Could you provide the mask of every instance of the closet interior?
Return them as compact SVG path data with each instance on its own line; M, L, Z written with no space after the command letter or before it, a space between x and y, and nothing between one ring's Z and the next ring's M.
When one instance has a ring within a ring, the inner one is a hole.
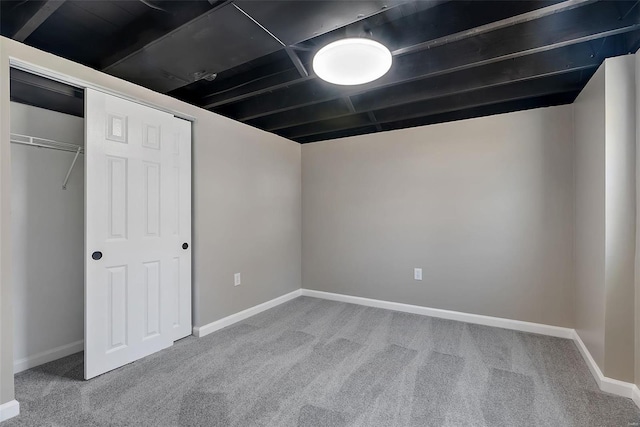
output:
M12 267L14 331L14 372L16 373L83 350L84 326L84 246L85 242L84 187L85 183L84 164L84 90L12 68L10 113L12 189Z

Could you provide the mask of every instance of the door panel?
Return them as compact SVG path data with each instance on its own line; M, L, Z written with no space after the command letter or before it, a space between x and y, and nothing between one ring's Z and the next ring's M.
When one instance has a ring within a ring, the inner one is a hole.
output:
M178 335L191 332L191 272L190 250L182 249L182 243L190 243L190 124L160 111L87 88L86 95L86 188L85 378L91 378L172 345Z
M155 337L161 333L161 297L160 274L160 261L149 262L144 263L145 271L145 299L144 303L145 307L145 324L144 339Z
M115 266L107 268L107 273L108 277L107 282L108 289L107 298L107 316L108 336L109 342L107 346L107 352L111 352L127 346L127 309L129 296L128 293L127 266Z
M160 199L161 195L160 188L160 164L152 162L144 162L143 165L144 172L143 176L144 184L144 200L146 237L160 237Z
M107 182L108 206L107 208L109 229L108 230L108 238L112 240L119 239L126 239L127 235L127 216L128 212L127 205L127 189L128 185L127 172L127 159L110 156L106 156L108 177Z

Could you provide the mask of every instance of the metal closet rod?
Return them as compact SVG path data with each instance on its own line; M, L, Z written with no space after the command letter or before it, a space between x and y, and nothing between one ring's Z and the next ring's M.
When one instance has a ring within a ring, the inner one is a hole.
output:
M52 140L25 135L15 134L10 134L10 142L40 148L44 148L75 153L74 158L66 175L63 183L62 188L66 190L70 176L80 154L84 154L84 150L82 146L74 144Z

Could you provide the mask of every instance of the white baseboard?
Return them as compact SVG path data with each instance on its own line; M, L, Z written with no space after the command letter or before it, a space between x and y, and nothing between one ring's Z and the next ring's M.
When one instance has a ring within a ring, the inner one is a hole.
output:
M250 308L234 314L213 322L202 326L197 326L193 328L193 334L197 337L202 337L209 334L238 322L293 299L301 295L301 290L297 290L281 296Z
M335 301L385 309L463 322L507 329L569 339L575 342L587 365L601 390L613 394L632 399L640 408L640 391L636 385L606 377L602 373L579 336L575 329L536 323L440 309L339 294L306 289L300 289L208 324L193 328L193 334L197 337L202 337L300 296L306 296Z
M554 326L522 321L466 313L393 302L372 299L306 289L302 289L302 295L312 297L385 309L410 313L458 321L496 327L524 332L528 332L574 340L587 365L595 379L599 388L605 392L632 399L640 409L640 389L634 384L605 377L594 360L575 329Z
M637 398L634 398L634 391L639 389L635 384L630 383L614 379L605 376L591 355L578 333L574 330L574 341L596 381L600 389L605 392L633 399L636 404L640 407L640 404Z
M0 405L0 422L2 422L9 419L19 415L19 401L13 400Z
M324 299L398 311L476 324L539 334L563 338L573 338L574 330L569 328L494 317L426 307L401 303L351 296L314 290L302 289L302 295Z
M634 385L632 397L632 399L636 404L640 409L640 388L636 385Z
M69 344L58 347L53 349L20 359L14 361L14 373L18 373L23 371L70 355L84 350L84 341L80 340Z

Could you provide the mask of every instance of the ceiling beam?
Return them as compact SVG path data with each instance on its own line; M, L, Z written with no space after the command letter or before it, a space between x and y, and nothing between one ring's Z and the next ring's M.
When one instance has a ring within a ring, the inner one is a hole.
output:
M482 34L539 19L555 14L563 12L595 2L596 0L569 0L538 9L518 15L449 35L407 47L394 50L392 54L396 56L408 54L459 41L470 37L474 37Z
M41 7L34 12L15 32L12 37L15 41L23 42L41 25L61 6L64 4L65 0L48 0L43 3Z
M472 69L462 70L451 74L438 76L371 91L349 99L351 104L351 109L336 108L336 104L330 102L300 108L293 111L287 111L257 118L248 122L248 124L269 131L295 126L314 121L330 119L357 113L373 111L432 98L443 97L475 90L536 79L598 67L603 57L590 57L591 48L588 43L584 43L538 54L517 58L509 62L507 67L502 63L494 63ZM610 38L606 43L616 45L615 40Z
M580 91L576 91L518 100L503 102L496 104L487 105L449 112L418 118L405 120L382 125L383 131L436 124L441 123L505 113L535 108L539 108L567 104L573 102ZM377 132L376 128L372 126L367 126L358 128L312 135L303 137L293 139L300 143L307 143L363 134Z
M216 87L217 93L222 94L232 93L240 88L253 85L273 85L278 83L295 79L300 77L300 74L296 68L291 65L291 59L283 49L257 59L242 66L247 71L239 72L233 69L220 72L215 82L200 82L200 84L192 85L174 90L170 94L193 104L197 104L196 100L201 98L202 93L208 91L212 87Z
M144 19L137 21L122 31L123 35L115 38L119 43L118 47L114 49L114 53L109 55L98 67L103 71L108 72L122 62L127 60L152 45L174 35L197 20L202 19L217 9L224 7L230 4L272 37L284 48L288 47L274 34L251 15L232 0L221 0L216 2L211 0L209 1L183 1L165 2L168 4L162 6L171 13L164 13L165 16L176 16L171 21L171 28L167 29L168 24L158 25L145 25ZM298 57L292 49L287 49L287 54L291 57L298 72L297 77L308 78L308 73L300 60L295 61L294 57ZM357 21L396 9L403 3L394 2L387 8L383 8L368 16L357 17ZM324 31L318 33L314 37L336 29L334 28L326 27ZM134 44L130 42L132 32L136 35ZM146 30L140 33L140 27ZM176 7L175 12L169 7ZM286 81L292 81L289 76ZM267 80L270 85L272 80ZM246 88L244 84L240 87Z
M258 81L254 81L248 84L244 84L238 87L220 92L217 91L213 94L204 96L209 99L201 107L207 109L213 109L230 103L237 102L285 88L312 80L315 80L315 75L310 75L305 77L301 77L293 79L285 78L283 73L279 73L272 76L266 76Z
M483 39L483 48L479 50L477 40L465 39L445 48L439 47L431 50L397 58L391 73L375 82L355 88L343 88L317 80L295 85L217 109L222 114L244 122L263 116L298 108L348 96L352 97L372 90L393 86L406 82L450 73L545 52L633 31L640 30L637 12L620 21L617 14L605 3L595 3L596 9L581 9L581 13L568 19L564 17L556 22L547 22L548 25L564 24L561 30L541 34L535 32L536 27L527 29L513 27L485 35Z
M626 41L627 53L633 54L637 52L640 47L640 32L635 32L637 33L629 34Z
M553 105L563 105L573 103L581 90L574 91L570 91L521 99L474 107L451 111L443 113L397 121L385 124L383 128L385 130L401 129L407 127L420 126L447 121L457 120L463 118L469 118L468 111L482 111L483 113L476 116L484 116L492 114L496 114L507 113L529 108L536 108L545 107Z
M226 81L220 80L209 89L209 93L195 97L190 97L188 101L206 108L211 108L215 106L241 100L251 96L264 93L293 84L315 79L310 69L307 77L298 73L292 77L286 77L282 69L272 75L253 71L234 76L235 84L225 86ZM393 29L397 21L448 3L455 4L454 0L413 0L409 1L401 0L400 2L396 1L371 16L364 16L344 27L323 30L319 32L315 32L312 38L301 41L295 45L287 45L289 49L303 53L301 59L303 63L309 63L309 52L316 50L315 44L327 38L332 38L339 34L349 33L352 27L360 28L370 25L378 30L380 25L389 27ZM244 80L239 81L238 77Z
M486 33L537 20L593 3L596 0L568 0L563 2L487 24L481 25L452 34L402 48L396 49L393 53L398 56L414 53L457 42L473 36ZM218 94L214 93L203 97L202 108L213 109L231 103L236 102L280 89L314 80L315 76L311 75L288 81L278 81L271 85L261 84L248 85L240 87L236 90ZM464 14L464 9L459 12Z
M498 87L483 88L477 90L434 99L430 99L410 104L374 111L376 122L381 124L422 117L475 107L554 94L579 91L584 86L584 80L593 74L593 71L585 73L578 71L566 74L538 79L534 81L519 82ZM312 135L359 127L368 124L374 125L365 113L342 117L337 119L316 122L279 130L275 133L285 137L295 139Z
M145 14L124 27L113 39L113 44L108 55L98 65L99 70L106 71L157 41L172 34L204 14L217 9L231 2L231 0L223 1L210 1L163 2L162 6L167 12L157 11L151 9Z

